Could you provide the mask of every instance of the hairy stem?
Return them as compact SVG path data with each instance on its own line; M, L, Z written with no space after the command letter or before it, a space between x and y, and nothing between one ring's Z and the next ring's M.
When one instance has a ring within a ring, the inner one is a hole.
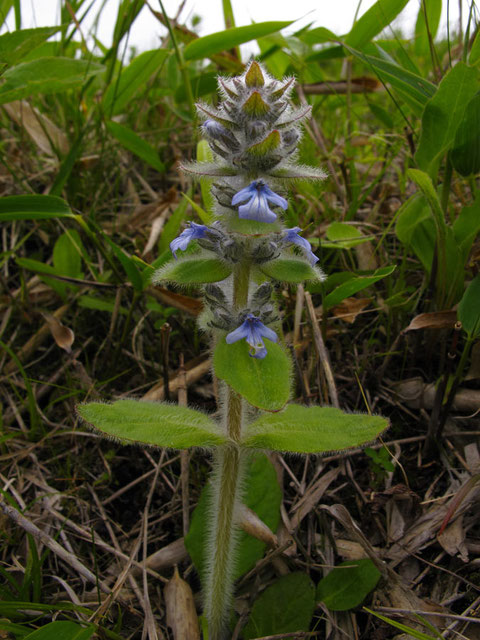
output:
M240 499L242 470L243 468L241 450L237 444L240 440L242 427L243 403L242 397L229 387L227 393L227 400L223 409L226 413L226 428L231 444L218 448L215 455L215 471L213 480L215 495L212 507L213 513L213 529L208 551L209 556L207 584L205 592L205 614L208 620L209 640L223 640L231 604L233 589L233 571L235 555L235 535L236 531L235 516L235 506ZM241 310L247 306L250 274L250 261L243 261L237 265L234 272L233 305L236 310Z
M209 640L224 640L233 591L233 574L235 543L235 505L239 497L240 488L239 484L242 468L241 453L239 447L233 445L218 448L215 455L216 467L213 480L214 484L215 497L213 507L215 517L212 537L209 546L209 562L205 598L205 614L208 620Z

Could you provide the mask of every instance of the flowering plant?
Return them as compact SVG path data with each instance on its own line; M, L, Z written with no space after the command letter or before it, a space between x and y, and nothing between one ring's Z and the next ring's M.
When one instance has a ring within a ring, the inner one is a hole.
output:
M289 77L281 83L270 77L254 60L242 76L218 81L223 100L217 110L205 104L196 105L203 120L202 131L214 153L215 163L183 163L182 170L198 179L213 179L212 190L216 202L213 222L209 226L192 222L170 245L174 257L154 275L154 282L170 282L177 285L202 285L205 305L200 321L203 328L210 330L213 337L213 369L222 386L221 419L214 419L197 410L160 403L120 400L112 404L94 403L79 406L79 414L100 431L123 440L179 449L198 447L210 449L214 457L208 557L204 601L209 640L224 639L232 598L236 539L235 534L242 506L243 479L249 455L255 450L291 451L301 455L359 446L372 440L387 427L382 417L347 414L335 408L288 405L291 394L291 360L283 344L279 312L272 295L276 284L323 280L324 274L315 264L319 261L299 227L283 228L280 211L287 209L287 186L294 179L325 179L323 171L295 163L296 148L300 135L299 123L310 114L310 107L295 109L288 98L295 79ZM193 242L195 251L181 255Z

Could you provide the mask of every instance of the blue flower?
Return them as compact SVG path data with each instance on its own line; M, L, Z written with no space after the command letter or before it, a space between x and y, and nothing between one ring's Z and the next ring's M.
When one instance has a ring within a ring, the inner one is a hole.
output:
M245 219L249 219L261 222L271 223L275 221L277 216L269 209L269 203L279 206L285 210L288 205L287 201L282 197L275 193L261 180L256 180L233 196L232 203L235 206L241 203L246 203L239 207L239 217Z
M191 240L199 238L204 238L206 235L207 226L199 224L193 222L189 222L190 227L185 229L181 234L170 243L170 248L176 260L177 258L176 251L180 249L182 251L186 249L189 244Z
M229 345L245 338L251 348L248 354L252 357L262 359L268 354L264 344L263 337L273 342L277 342L277 336L275 332L264 325L257 317L252 314L248 314L245 320L238 328L231 332L226 337L226 341Z
M301 227L295 227L290 229L286 229L283 233L284 233L282 240L283 242L287 242L295 244L302 248L306 253L309 260L312 266L320 259L313 253L310 243L304 238L297 234L301 231Z

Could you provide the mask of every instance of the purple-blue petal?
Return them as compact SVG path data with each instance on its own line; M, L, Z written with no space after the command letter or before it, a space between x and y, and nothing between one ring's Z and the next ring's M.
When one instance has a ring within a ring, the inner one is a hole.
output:
M260 222L271 223L275 221L277 217L275 213L272 212L268 206L266 198L260 193L256 193L249 202L239 207L238 213L240 218L254 220Z
M261 323L261 327L259 329L260 332L262 337L276 343L278 339L278 337L276 333L271 329L262 324Z
M267 200L273 204L278 206L286 210L289 205L285 199L274 192L265 184L262 190Z
M198 224L193 222L189 222L190 226L184 230L181 234L170 243L170 249L176 260L177 258L176 251L181 250L185 250L188 246L191 240L205 237L206 231L209 228L205 225Z
M226 343L231 344L241 339L245 339L250 347L249 352L249 356L262 359L268 354L263 340L263 337L273 342L277 342L278 338L275 332L267 327L256 317L252 314L248 314L244 322L238 328L231 332L226 337Z
M238 328L227 334L226 339L226 343L230 344L234 343L242 339L248 339L249 333L249 325L248 321L244 321Z
M244 188L235 194L232 199L232 205L236 205L240 203L244 202L255 196L256 192L256 182L254 181L248 186Z
M255 350L254 352L250 351L249 354L250 356L257 359L262 359L266 357L267 353L267 350L264 346L263 348Z
M293 227L295 228L285 230L283 240L285 242L289 242L295 244L304 249L312 266L320 259L313 253L310 243L304 238L298 235L298 232L302 230L298 227Z

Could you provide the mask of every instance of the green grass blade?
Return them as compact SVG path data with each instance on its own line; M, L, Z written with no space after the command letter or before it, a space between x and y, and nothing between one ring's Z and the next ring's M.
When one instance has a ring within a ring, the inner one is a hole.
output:
M234 28L208 35L193 41L185 48L184 55L185 60L196 60L205 58L236 46L271 34L281 30L291 25L293 21L273 22L266 22L239 27Z
M71 217L72 213L67 203L59 197L43 195L23 195L19 196L7 196L0 199L0 223L17 220L32 220L34 221L55 218Z
M369 42L394 20L407 4L408 0L378 0L371 8L366 11L354 25L351 30L345 37L345 42L352 47L357 48L361 48Z

